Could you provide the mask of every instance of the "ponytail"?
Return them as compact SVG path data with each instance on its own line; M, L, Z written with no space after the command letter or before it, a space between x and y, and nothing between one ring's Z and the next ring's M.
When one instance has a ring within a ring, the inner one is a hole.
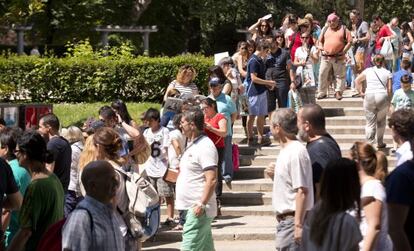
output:
M376 167L375 172L373 176L377 179L381 181L383 184L385 181L385 179L388 173L388 164L387 159L385 155L382 151L376 151L375 156L376 154Z

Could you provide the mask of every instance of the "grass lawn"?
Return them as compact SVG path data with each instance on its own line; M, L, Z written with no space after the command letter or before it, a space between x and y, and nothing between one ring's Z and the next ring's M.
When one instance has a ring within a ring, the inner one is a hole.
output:
M53 112L59 117L60 121L62 127L67 127L71 125L81 126L85 120L89 117L93 117L98 118L98 111L100 107L106 105L110 105L110 103L78 103L74 104L68 103L63 103L59 104L53 104ZM160 104L150 103L127 103L127 107L130 114L139 125L141 121L139 119L140 114L146 110L151 107L155 108L160 109Z

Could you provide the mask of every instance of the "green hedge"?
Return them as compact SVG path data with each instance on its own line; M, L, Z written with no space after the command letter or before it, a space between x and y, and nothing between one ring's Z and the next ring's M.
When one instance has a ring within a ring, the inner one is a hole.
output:
M4 101L8 101L12 97L24 97L27 93L32 102L85 102L108 101L118 98L128 101L160 101L169 82L175 79L178 68L184 64L192 64L198 72L195 82L203 93L207 87L206 83L208 67L213 64L212 58L196 55L185 55L174 57L132 57L119 58L107 57L88 57L44 58L21 56L0 57L0 98Z

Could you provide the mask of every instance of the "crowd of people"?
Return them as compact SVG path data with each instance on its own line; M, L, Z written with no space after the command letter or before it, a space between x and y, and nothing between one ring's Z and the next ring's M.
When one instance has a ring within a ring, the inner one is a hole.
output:
M97 112L99 119L89 118L81 128L74 126L62 129L58 117L52 113L40 117L37 131L3 127L0 131L0 207L2 211L1 250L37 250L44 242L47 229L61 224L61 236L59 240L62 250L140 250L141 238L132 230L128 172L143 176L166 205L166 216L161 225L182 232L182 250L213 251L214 247L211 225L214 218L220 217L223 182L231 189L235 166L233 139L233 125L238 118L242 119L248 145L269 146L273 136L281 146L277 161L269 164L266 172L273 180L273 207L278 222L276 230L276 250L414 250L414 154L414 117L411 67L413 36L410 23L403 23L399 29L397 17L387 24L376 14L370 26L362 19L358 11L354 10L349 13L350 24L347 28L336 13L329 14L324 28L308 13L303 19L290 14L284 18L282 26L278 30L268 15L249 28L253 39L239 42L237 52L231 57L226 57L208 69L208 93L205 97L193 81L197 73L192 65L183 65L165 91L162 110L151 108L141 114L140 121L133 121L124 102L117 100L108 106L102 106ZM356 142L344 157L335 139L326 131L324 110L315 101L328 97L330 85L338 102L343 98L347 68L351 70L350 88L354 88L354 95L363 97L366 120L366 142ZM387 157L379 150L386 147L383 139L390 102L393 108L388 123L392 132L397 163L396 169L388 175ZM270 129L270 134L263 133L267 118ZM170 171L178 174L175 178L166 177ZM253 131L256 121L257 135Z

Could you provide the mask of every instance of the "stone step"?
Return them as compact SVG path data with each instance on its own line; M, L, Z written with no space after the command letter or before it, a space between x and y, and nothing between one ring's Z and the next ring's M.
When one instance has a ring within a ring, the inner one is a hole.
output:
M233 206L238 205L244 205L242 206L251 205L271 205L272 203L272 197L271 192L234 192L230 193L223 193L221 197L221 201L223 205Z
M347 126L354 126L358 125L362 127L364 127L366 123L366 120L364 115L360 116L356 115L358 116L344 116L330 117L326 117L326 125L329 126L338 126L342 125ZM236 131L240 133L243 132L244 134L244 128L242 127L242 123L238 123L236 121L233 127L233 131ZM269 125L269 119L265 122Z
M242 155L239 157L240 161L240 166L252 166L250 165L257 166L262 166L267 167L269 163L274 162L276 161L277 157L276 155L257 155L259 156L253 155L254 156L248 155ZM389 156L387 157L388 161L388 165L391 166L395 166L396 162L396 157L394 156Z
M222 204L221 209L222 216L273 216L274 214L273 210L272 205L232 205L234 206L228 205L223 205ZM161 208L161 221L164 222L167 217L166 209L166 205L162 205ZM175 210L175 215L178 216L179 214L178 210Z
M274 216L265 216L222 216L218 219L213 221L212 226L212 232L214 241L237 241L260 240L274 240L276 225L276 220ZM156 242L174 242L182 240L182 231L176 231L161 228L154 238Z
M230 189L223 181L223 193L233 192L237 191L238 192L271 192L273 188L273 181L269 178L262 177L264 178L262 178L257 179L253 178L246 180L233 180L231 183L232 188Z
M363 134L331 134L331 135L337 142L340 145L344 143L348 144L352 144L356 141L361 141L365 142L365 135ZM239 134L235 133L237 134L233 134L233 142L239 144L246 144L247 140L244 134ZM384 137L384 142L389 146L387 147L391 147L393 143L391 134L385 134ZM274 137L271 137L272 146L277 144L279 143L272 138Z
M325 107L323 108L326 116L327 118L331 117L334 118L352 116L365 116L365 111L363 107L362 106L360 107Z
M274 240L272 239L270 240L259 240L261 241L252 240L248 241L244 240L236 240L238 241L230 240L226 240L220 241L214 240L214 246L217 251L240 251L263 250L274 250L275 244ZM180 250L181 241L164 242L152 241L148 241L143 244L142 251L176 251Z
M348 125L328 125L327 124L326 129L331 135L346 134L365 134L365 124L360 125L358 124L352 124L351 120ZM244 135L244 129L242 126L236 125L234 126L233 127L233 133L235 134L239 134ZM265 134L269 132L270 130L270 126L265 124L264 128L264 132ZM387 134L391 135L391 129L387 127L386 126L385 134ZM257 133L257 130L255 126L254 129L254 133ZM357 120L355 123L359 123Z
M317 100L317 104L324 108L326 107L333 108L355 107L363 107L363 99L361 98L344 97L343 99L339 101L334 98L328 98L320 100Z
M277 143L272 143L272 145L263 147L257 146L250 146L246 144L238 144L239 148L239 151L240 155L278 155L281 149L280 145ZM343 143L338 145L341 149L342 155L345 156L349 151L353 144L349 143ZM390 148L387 148L383 150L387 157L390 153Z
M266 167L264 166L240 166L239 171L235 172L234 175L234 180L238 180L255 179L260 179L265 177L265 175L264 171ZM225 186L224 184L223 188Z

